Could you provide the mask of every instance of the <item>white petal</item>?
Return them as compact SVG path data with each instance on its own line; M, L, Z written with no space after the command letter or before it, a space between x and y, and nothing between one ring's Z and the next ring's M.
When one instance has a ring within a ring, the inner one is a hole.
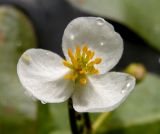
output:
M73 91L73 82L64 79L64 75L68 72L67 68L63 66L62 62L62 58L56 54L47 50L39 49L30 49L23 53L23 54L19 60L17 67L17 72L19 77L22 84L26 89L29 92L35 97L40 100L47 103L47 102L52 103L62 102L69 98L71 95Z
M119 34L115 32L113 26L104 20L105 19L94 17L81 17L76 19L75 19L69 23L64 32L62 46L65 57L68 59L67 50L69 48L75 50L76 45L78 44L81 46L84 44L88 44L89 48L94 51L95 51L95 57L99 57L102 58L102 63L97 66L102 74L108 71L114 67L118 62L121 57L123 50L123 43L122 39Z
M83 86L79 84L76 85L76 89L72 96L73 102L73 106L76 111L81 112L100 112L111 111L118 107L126 98L135 86L135 78L127 74L123 73L120 73L112 72L110 73L109 73L97 76L91 77L90 76L88 84Z

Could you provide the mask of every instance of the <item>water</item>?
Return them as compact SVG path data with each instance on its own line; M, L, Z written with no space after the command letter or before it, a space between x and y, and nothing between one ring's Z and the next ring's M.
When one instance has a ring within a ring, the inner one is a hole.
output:
M72 33L70 36L71 41L72 40L76 39L75 38L75 37Z
M43 104L46 104L47 102L41 100L42 105Z
M99 26L102 26L105 22L102 18L98 18L96 21Z
M49 52L46 52L46 55L49 55Z
M129 81L123 89L122 89L121 93L124 94L130 89L131 85L131 83Z
M100 42L100 45L103 46L104 46L104 42Z

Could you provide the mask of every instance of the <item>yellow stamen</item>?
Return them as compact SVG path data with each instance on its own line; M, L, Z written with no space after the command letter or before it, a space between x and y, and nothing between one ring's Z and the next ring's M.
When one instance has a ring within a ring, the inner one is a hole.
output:
M96 63L93 61L92 61L88 63L88 66L92 66Z
M72 51L69 47L68 52L68 54L71 60L71 62L72 62L74 67L77 68L78 66L78 65L77 61L73 55Z
M78 67L78 63L76 59L72 59L73 66L77 69Z
M91 52L89 59L89 60L93 58L94 54L94 52Z
M80 74L86 74L86 71L84 70L79 71Z
M76 75L71 73L69 73L65 75L64 78L66 79L73 80L73 82L76 78Z
M84 45L83 50L84 53L86 53L88 49L88 46L86 45Z
M96 58L94 61L95 64L100 64L102 60L101 58Z
M80 52L81 50L79 46L77 46L76 49L76 55L74 55L78 58L80 56Z
M87 75L95 75L99 74L99 70L95 68L96 63L97 64L100 64L102 61L102 59L98 57L98 58L93 59L95 53L93 52L95 51L89 50L89 49L87 45L85 43L84 45L81 49L79 46L76 46L76 50L74 54L70 48L68 50L68 54L70 58L70 61L68 61L64 60L63 62L64 66L65 66L71 69L71 72L65 75L64 78L69 80L78 81L82 84L86 84L87 82Z
M63 60L63 65L72 69L73 67L73 65L67 61L65 60Z
M92 71L91 69L91 74L99 74L99 70L95 69L93 69Z
M94 52L90 51L88 51L87 54L87 59L90 60L93 58L94 54Z
M87 51L86 54L86 59L89 60L91 59L89 59L92 52L91 51Z
M68 54L71 59L73 58L73 54L71 49L69 47L68 52Z
M84 85L87 83L87 79L85 78L80 78L79 82Z

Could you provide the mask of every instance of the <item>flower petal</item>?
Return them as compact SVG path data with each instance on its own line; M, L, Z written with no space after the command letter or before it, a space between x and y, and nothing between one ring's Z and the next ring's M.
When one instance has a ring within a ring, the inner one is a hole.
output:
M64 32L62 46L65 57L68 59L67 50L68 48L72 48L70 49L75 50L76 45L78 45L82 47L82 45L87 44L89 48L90 49L94 51L95 51L95 57L99 57L102 58L102 63L98 65L97 66L100 71L101 75L102 74L108 71L114 67L118 62L121 57L123 50L123 43L122 39L119 34L115 32L113 26L104 20L105 19L94 17L82 17L75 19L69 23Z
M100 112L111 111L118 107L126 98L135 86L135 78L131 76L128 74L123 73L109 72L111 73L102 74L104 75L94 76L87 79L89 80L88 84L83 86L79 84L76 85L76 89L72 96L73 102L73 106L76 111L81 112Z
M47 50L39 49L30 49L23 53L23 54L19 60L17 67L17 72L21 82L28 92L32 94L33 96L42 101L47 103L47 102L51 103L51 102L55 103L64 101L70 97L73 91L73 82L64 79L64 76L69 70L63 66L62 62L62 58L56 54Z

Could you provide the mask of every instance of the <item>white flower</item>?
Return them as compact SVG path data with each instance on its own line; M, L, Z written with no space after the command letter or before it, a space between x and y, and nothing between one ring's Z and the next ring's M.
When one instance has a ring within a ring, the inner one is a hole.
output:
M80 17L70 22L64 32L62 46L63 50L66 60L64 60L57 54L47 50L39 49L30 49L23 53L18 63L17 68L18 75L22 84L26 89L29 92L38 99L47 103L54 103L63 102L71 97L73 101L73 106L76 111L81 112L99 112L110 111L114 109L120 105L126 98L135 86L135 78L126 73L108 72L110 70L117 64L122 54L123 50L123 43L122 39L119 34L115 32L113 26L101 18L91 17Z

